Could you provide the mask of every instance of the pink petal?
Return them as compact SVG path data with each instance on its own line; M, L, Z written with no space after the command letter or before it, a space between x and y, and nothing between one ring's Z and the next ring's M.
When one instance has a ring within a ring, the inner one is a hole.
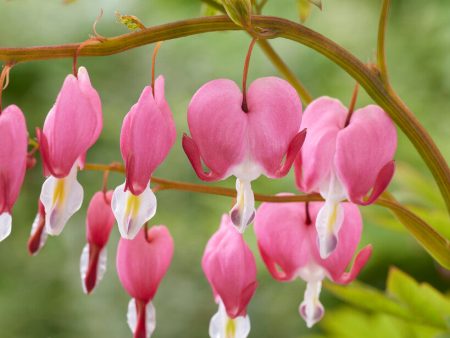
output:
M111 231L115 223L115 218L111 208L112 191L104 192L100 191L100 192L95 193L91 200L87 211L86 226L86 232L87 242L96 246L101 249L107 244Z
M170 130L169 133L171 139L176 140L176 131L175 124L171 110L165 98L165 82L164 78L161 74L155 81L155 86L154 91L155 100L158 106L166 120L166 124L168 125Z
M260 252L264 262L272 276L279 281L289 281L296 277L299 269L308 264L311 259L311 246L315 246L315 243L310 243L308 233L315 230L313 222L307 226L305 223L306 219L305 208L304 203L262 203L256 213L254 228Z
M200 179L210 182L219 180L222 177L218 174L213 172L205 172L202 165L200 152L194 140L185 134L184 133L182 140L182 145L185 152L194 170Z
M262 166L269 177L279 177L288 173L293 160L291 153L289 160L285 163L286 167L280 172L281 163L286 154L291 143L299 132L302 115L302 109L301 102L295 89L286 81L276 77L266 77L255 80L249 88L247 96L248 108L248 139L250 150L252 160L257 162ZM290 152L299 150L297 141L294 148Z
M80 81L72 75L67 76L56 100L55 104L50 111L45 121L43 131L47 144L44 154L45 163L47 168L54 177L61 178L67 176L78 158L84 155L87 151L97 139L101 128L101 120L98 103L98 97L94 98L93 89L88 82L87 74L82 71Z
M349 125L339 133L336 146L336 171L339 178L347 190L348 196L351 201L367 204L364 200L364 196L372 189L374 189L370 202L374 201L378 196L387 186L393 174L393 167L392 162L397 146L397 138L396 129L393 123L389 117L380 107L374 105L370 105L354 112Z
M198 148L199 157L192 150L192 146L187 148L190 150L191 158L202 158L206 165L211 171L213 176L221 179L228 176L231 167L240 163L244 158L246 149L245 144L245 134L247 126L247 118L246 114L242 109L242 94L239 88L233 81L224 79L218 79L207 83L200 88L193 97L189 105L188 112L188 123L192 138ZM196 172L200 173L197 167ZM199 163L196 159L194 163Z
M144 89L138 101L130 110L124 120L121 135L121 151L123 159L126 163L127 179L127 186L133 194L140 195L145 189L149 183L151 175L166 157L174 143L175 139L173 120L167 118L167 111L162 111L158 106L153 96L151 87L147 85Z
M18 197L25 176L27 160L28 134L25 119L21 110L16 105L10 105L4 109L0 115L0 206L0 215L4 212L10 213Z
M362 268L364 267L371 256L372 252L372 246L368 245L361 250L357 255L354 263L350 271L351 272L344 272L339 275L333 275L332 273L332 278L334 282L341 284L347 284L353 281L359 274Z
M234 227L228 215L223 215L220 228L211 238L206 246L202 261L202 268L216 296L222 300L225 306L228 316L232 318L246 315L246 309L257 287L256 276L256 264L252 253L246 244L242 236Z
M128 293L137 300L147 303L152 300L162 279L166 273L172 259L174 247L172 238L168 230L165 226L155 226L148 230L146 238L145 228L142 228L136 237L132 240L120 239L118 247L116 264L119 278L123 286Z
M344 126L347 114L347 110L338 100L327 97L321 97L312 102L306 109L303 115L301 129L307 129L307 136L299 156L296 161L295 166L296 183L300 190L306 192L319 192L319 187L323 180L327 179L333 167L333 160L336 149L336 139L339 132Z

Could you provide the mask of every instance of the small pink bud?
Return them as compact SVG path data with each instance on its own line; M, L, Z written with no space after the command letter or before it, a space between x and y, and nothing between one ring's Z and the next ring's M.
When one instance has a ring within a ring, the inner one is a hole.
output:
M324 311L319 299L322 281L326 277L339 284L347 284L354 280L370 257L372 249L370 245L362 249L356 257L351 271L347 273L345 270L353 258L361 237L362 225L362 219L357 206L350 203L342 203L344 214L341 230L338 235L339 245L326 259L321 258L318 245L318 235L313 224L317 219L319 211L323 206L324 202L313 202L308 204L302 203L262 203L256 214L254 227L260 252L264 262L272 276L279 281L291 281L298 277L307 282L304 301L301 305L299 311L309 327L315 324L323 315Z
M107 258L106 247L115 219L111 209L111 205L112 191L105 192L101 191L94 194L87 211L86 228L86 235L87 243L82 252L80 263L80 270L83 289L87 294L91 293L103 277L106 270L106 262Z
M0 115L0 211L0 241L4 240L11 233L12 220L11 215L12 209L18 197L25 176L27 159L28 135L25 119L21 110L16 105L10 105L3 110Z
M128 310L128 322L135 338L144 338L149 336L155 328L155 312L152 304L152 300L156 292L161 281L168 269L172 259L174 247L173 240L167 228L161 225L153 227L147 231L145 228L141 228L134 240L120 239L117 252L117 270L119 278L124 288L133 299L130 302Z
M250 322L247 313L247 306L256 290L257 285L256 274L256 266L254 256L244 240L242 234L237 231L228 215L223 215L219 230L212 236L207 245L202 260L202 268L211 286L217 302L219 305L219 311L212 318L210 324L210 337L226 337L227 328L233 327L235 331L243 332L235 337L246 337L250 329Z

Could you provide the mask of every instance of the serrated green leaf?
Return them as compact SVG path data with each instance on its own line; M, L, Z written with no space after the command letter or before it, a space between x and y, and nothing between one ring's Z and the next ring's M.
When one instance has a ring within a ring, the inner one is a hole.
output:
M448 320L450 319L450 300L440 293L427 283L418 283L413 278L396 268L392 268L389 272L387 283L387 291L393 296L408 307L411 313L415 316L425 319L427 323L432 323L436 326L445 327L449 328Z
M337 310L329 311L320 324L322 329L327 333L329 338L353 338L357 337L372 338L388 337L391 338L435 338L442 330L409 322L381 313L369 313L358 310L354 308L345 307L341 307Z
M358 282L353 282L351 286L343 286L327 282L325 284L326 289L328 290L337 297L347 302L360 308L377 312L383 312L398 317L410 320L414 320L414 317L408 309L376 289Z

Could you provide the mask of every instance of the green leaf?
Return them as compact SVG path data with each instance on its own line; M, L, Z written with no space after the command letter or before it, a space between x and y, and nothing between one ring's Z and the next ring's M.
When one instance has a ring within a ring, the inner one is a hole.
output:
M354 308L345 307L341 307L336 310L329 311L320 324L322 329L326 332L328 337L337 338L353 338L357 337L372 338L388 337L391 338L435 338L442 330L405 321L401 319L381 313L369 313L358 310Z
M245 28L250 27L251 23L252 4L251 0L222 0L222 4L231 20L237 25Z
M450 269L450 241L444 237L435 229L418 216L407 209L393 198L389 193L385 192L382 197L377 200L377 204L388 208L414 237L423 248L440 264L447 269Z
M325 288L340 299L358 308L366 310L375 313L383 313L403 320L409 323L428 326L442 331L449 332L450 324L450 299L443 295L427 284L419 284L409 276L395 268L391 268L387 281L387 294L384 293L370 286L365 285L359 282L355 282L348 286L337 285L330 282L324 283Z
M450 319L450 300L441 294L435 289L427 283L422 283L420 284L411 277L396 268L391 268L387 282L387 291L393 296L401 302L406 305L412 314L417 317L424 318L428 323L432 323L436 326L445 327L449 327Z
M220 13L217 9L209 5L210 4L203 3L201 7L201 15L204 16L212 16L216 15Z

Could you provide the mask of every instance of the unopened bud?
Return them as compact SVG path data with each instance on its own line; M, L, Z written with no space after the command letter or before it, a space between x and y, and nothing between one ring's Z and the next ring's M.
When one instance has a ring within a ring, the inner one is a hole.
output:
M237 25L245 28L250 27L251 23L251 19L252 5L251 0L222 0L222 4L224 7L230 19Z

